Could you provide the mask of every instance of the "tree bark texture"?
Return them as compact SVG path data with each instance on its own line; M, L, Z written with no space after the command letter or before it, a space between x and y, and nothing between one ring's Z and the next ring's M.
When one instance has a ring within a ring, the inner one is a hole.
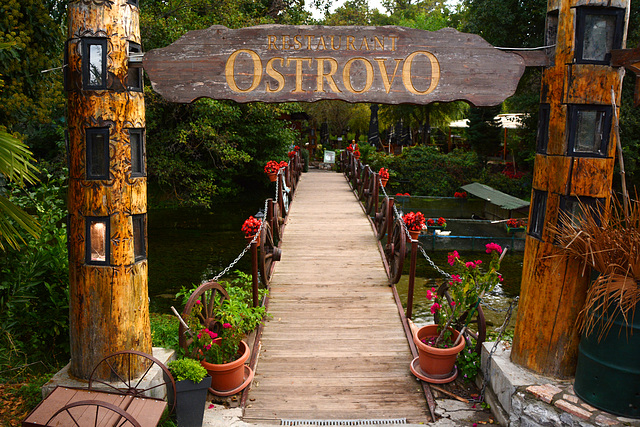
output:
M68 2L69 26L67 49L66 85L68 93L69 170L70 177L68 198L69 224L71 371L75 377L88 378L96 364L107 355L120 350L136 350L151 354L151 342L149 322L147 264L146 257L136 262L134 254L133 224L132 215L147 214L146 176L132 176L130 128L144 129L145 123L144 98L142 93L127 90L128 46L130 42L140 44L138 8L124 0L77 0ZM83 45L87 38L106 40L106 90L83 90ZM108 179L87 179L87 132L89 128L108 128ZM107 241L109 256L103 265L89 265L86 259L86 217L107 217L109 234ZM105 379L107 372L97 372L98 377ZM146 241L146 229L142 232Z

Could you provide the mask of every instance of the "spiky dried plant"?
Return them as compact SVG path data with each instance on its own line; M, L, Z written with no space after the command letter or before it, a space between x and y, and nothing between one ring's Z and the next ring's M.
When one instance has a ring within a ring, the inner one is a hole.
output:
M636 199L629 202L628 212L626 214L617 198L612 198L611 207L600 219L598 214L601 210L580 202L581 215L577 218L562 214L558 224L551 229L559 246L564 250L567 255L578 259L599 273L598 277L591 285L587 293L586 302L577 319L579 330L587 335L599 329L598 341L604 338L610 330L615 318L621 316L625 326L633 321L636 306L640 299L640 201Z

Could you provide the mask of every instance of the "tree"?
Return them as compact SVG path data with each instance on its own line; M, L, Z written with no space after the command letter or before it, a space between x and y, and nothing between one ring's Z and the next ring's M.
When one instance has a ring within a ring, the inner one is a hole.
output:
M501 112L501 105L493 107L481 107L483 108L472 107L469 112L469 126L467 130L468 141L485 165L489 157L497 152L501 138L501 123L494 118Z

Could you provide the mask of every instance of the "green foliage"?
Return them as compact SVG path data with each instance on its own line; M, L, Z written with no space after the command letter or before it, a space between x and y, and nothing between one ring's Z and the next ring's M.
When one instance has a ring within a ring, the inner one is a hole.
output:
M196 360L188 358L184 358L169 362L167 366L175 381L189 380L197 384L204 379L207 374L206 369Z
M465 348L464 350L459 353L457 358L456 365L458 368L460 377L466 382L473 382L481 368L481 362L479 354L469 348Z
M487 158L496 154L500 149L500 143L502 139L502 128L500 122L494 118L501 112L501 105L495 107L471 108L469 112L469 125L467 132L468 142L484 163L487 163Z
M179 346L178 332L179 330L179 321L174 315L166 314L150 313L150 322L152 338L152 345L156 347L170 348L178 350Z
M22 237L26 244L19 250L7 249L0 259L0 346L14 355L18 355L26 362L41 360L54 365L59 357L65 360L68 356L69 347L68 326L68 304L69 290L68 267L64 196L66 189L63 177L45 174L40 185L25 189L10 186L10 199L18 206L31 213L41 224L41 232L38 238L24 232Z

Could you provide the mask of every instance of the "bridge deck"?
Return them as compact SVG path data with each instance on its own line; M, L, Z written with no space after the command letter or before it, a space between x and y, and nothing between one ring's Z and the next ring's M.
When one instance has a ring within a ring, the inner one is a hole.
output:
M262 337L262 348L254 380L245 411L245 420L313 419L318 420L407 418L407 422L427 422L428 410L420 385L410 372L411 354L370 224L342 175L337 173L311 171L302 175L289 215L282 246L283 255L272 278L269 311L272 317L265 325Z

